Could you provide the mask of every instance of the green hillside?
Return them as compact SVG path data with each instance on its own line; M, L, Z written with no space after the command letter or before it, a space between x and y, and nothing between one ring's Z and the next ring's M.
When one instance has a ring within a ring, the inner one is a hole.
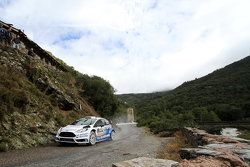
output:
M128 104L129 106L133 106L134 107L140 103L140 102L156 99L160 98L168 92L156 92L154 93L147 93L131 94L126 94L118 95L119 99L120 99L124 102Z
M177 128L188 125L193 125L199 121L250 121L250 58L249 56L235 63L233 63L206 76L195 80L183 83L182 85L171 91L157 93L143 94L132 94L122 95L118 96L124 101L128 101L129 105L135 106L137 113L137 117L139 124L148 126L156 132L164 131L164 130Z

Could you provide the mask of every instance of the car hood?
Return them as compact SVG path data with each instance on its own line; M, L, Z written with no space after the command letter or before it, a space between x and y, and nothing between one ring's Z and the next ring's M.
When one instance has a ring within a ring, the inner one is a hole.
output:
M82 129L86 127L91 127L87 125L67 125L67 126L62 128L61 131L62 132L74 132L78 130Z

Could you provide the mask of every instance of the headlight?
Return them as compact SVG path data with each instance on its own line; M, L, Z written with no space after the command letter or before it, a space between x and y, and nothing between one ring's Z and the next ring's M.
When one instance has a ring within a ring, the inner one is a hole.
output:
M75 131L78 133L86 132L88 129L89 128L84 128L79 130Z
M61 131L62 129L62 126L57 132L58 135Z

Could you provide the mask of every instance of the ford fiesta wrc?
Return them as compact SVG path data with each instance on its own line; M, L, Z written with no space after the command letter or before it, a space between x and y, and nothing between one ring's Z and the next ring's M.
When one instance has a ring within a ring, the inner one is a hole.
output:
M94 145L98 142L110 140L112 140L114 136L114 132L115 132L112 126L108 120L100 117L87 116L89 117L82 118L78 120L77 120L71 124L64 127L61 127L58 131L55 137L55 141L62 144L67 143L87 144Z

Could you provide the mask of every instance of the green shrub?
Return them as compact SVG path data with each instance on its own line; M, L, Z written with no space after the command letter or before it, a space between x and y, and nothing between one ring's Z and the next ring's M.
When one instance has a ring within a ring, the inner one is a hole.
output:
M0 95L1 105L1 110L6 111L5 113L10 114L17 110L17 108L21 110L19 111L22 111L22 113L25 113L26 109L26 107L29 103L29 97L27 93L25 91L17 89L7 90L9 89L0 89ZM3 116L3 112L1 115Z
M248 130L243 130L242 132L241 130L241 134L237 137L243 138L249 140L250 140L250 131Z
M27 72L27 77L28 77L30 81L34 83L36 80L42 76L44 76L44 71L41 70L43 69L37 68L29 68Z
M69 112L69 116L74 119L77 119L79 117L79 113L78 115L77 111L73 111L75 110Z
M89 102L100 115L104 117L110 117L114 115L119 109L119 103L118 99L114 94L115 90L114 89L110 84L109 82L99 77L95 76L91 77L87 75L83 75L79 73L76 73L76 85L80 91L80 95L84 98L88 100Z
M8 151L9 148L7 143L5 142L1 142L0 145L0 151L4 152Z
M195 125L194 120L195 117L194 116L192 113L192 112L178 113L173 114L170 112L165 112L167 113L163 113L160 117L154 116L150 119L149 127L154 133L158 133L164 131L170 131L182 128L186 126L193 126Z
M46 121L48 121L53 118L53 111L51 110L49 111L44 111L43 114L45 118Z
M38 127L37 126L33 126L29 128L30 132L35 133L39 132L38 131Z
M7 113L7 107L5 105L1 105L3 106L0 106L0 120L1 122L4 118L4 117Z
M58 113L58 115L57 113L55 119L57 123L61 126L65 126L67 124L67 120L65 118L62 114Z
M28 95L25 91L17 91L15 94L14 98L13 96L14 106L18 108L22 108L26 106L28 103L29 105L29 100L30 102Z

